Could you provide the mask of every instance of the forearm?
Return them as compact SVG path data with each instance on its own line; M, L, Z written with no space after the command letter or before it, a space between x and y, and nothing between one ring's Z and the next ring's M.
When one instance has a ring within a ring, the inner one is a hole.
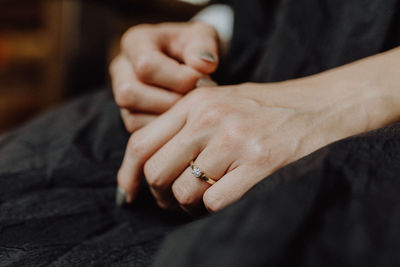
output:
M346 114L355 126L354 133L362 132L372 130L389 124L398 121L400 117L400 47L386 52L361 60L315 76L315 79L322 81L321 88L327 86L328 92L333 102L336 101L338 108L349 108L350 113ZM352 115L350 112L354 112L354 118Z
M341 122L345 125L349 124L353 130L354 134L378 128L394 122L398 121L400 117L400 47L389 51L373 56L318 74L300 79L286 82L289 87L293 88L294 100L298 99L302 100L303 90L311 89L312 95L308 94L305 96L315 102L312 106L316 106L321 110L329 110L329 113L334 114L341 117Z
M250 84L245 86L251 87L252 98L257 99L262 105L273 106L302 113L312 114L308 120L304 120L297 127L299 131L304 132L300 146L301 154L307 154L334 141L382 127L400 120L400 47L385 53L379 54L368 58L308 77L275 83L259 84Z

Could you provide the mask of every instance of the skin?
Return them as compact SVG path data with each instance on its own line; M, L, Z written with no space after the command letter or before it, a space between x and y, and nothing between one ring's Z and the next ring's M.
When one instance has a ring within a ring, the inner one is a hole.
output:
M132 202L136 196L139 185L144 175L159 206L165 209L173 210L182 209L195 216L203 212L204 207L211 212L218 211L240 198L254 185L274 171L334 141L384 126L397 121L400 115L400 48L309 77L277 83L261 84L250 83L228 86L195 89L176 100L172 107L142 128L133 133L127 146L125 156L118 175L118 184L127 194L127 202ZM188 165L191 160L217 182L212 186L199 179L194 178Z
M189 23L166 23L155 25L141 25L133 27L124 34L121 41L121 53L112 62L110 66L110 72L112 79L112 85L115 101L121 109L121 115L127 130L133 132L147 124L174 105L180 98L195 87L198 80L214 72L218 65L218 35L213 27L199 22ZM216 59L212 62L201 57L204 52L212 55Z

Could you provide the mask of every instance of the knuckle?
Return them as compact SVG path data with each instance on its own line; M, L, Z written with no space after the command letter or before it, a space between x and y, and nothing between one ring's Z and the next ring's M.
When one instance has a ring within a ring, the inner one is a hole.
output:
M251 141L250 143L249 150L250 148L249 154L251 155L249 158L249 163L256 164L254 165L260 166L273 165L273 159L280 158L273 150L273 148L267 144L261 142L255 141Z
M162 179L158 176L151 174L149 176L145 174L146 179L150 187L157 191L163 191L167 189L167 187L164 180Z
M196 120L196 125L197 123L199 127L206 127L215 126L215 125L220 123L222 118L223 118L229 115L229 108L225 105L221 103L214 103L210 102L212 103L206 103L200 111L200 112L197 119Z
M134 117L132 117L128 119L127 119L123 117L123 119L126 131L130 133L132 133L137 129L136 122Z
M251 144L251 142L249 146L249 137L251 133L248 131L247 126L240 122L236 122L236 119L227 119L226 124L227 122L228 126L222 126L222 131L218 131L218 150L226 154L234 153L237 155L242 155L247 149Z
M223 133L224 139L228 141L239 142L243 142L243 141L248 139L249 135L249 131L248 126L243 120L234 116L230 116L232 117L226 119L225 122L225 129Z
M136 93L133 89L132 85L127 83L123 83L123 84L119 86L116 88L115 97L115 101L119 107L124 108L130 107L134 107L136 104Z
M137 27L131 27L122 35L121 42L121 50L125 50L129 49L133 39L135 38L135 35Z
M160 174L159 168L155 167L158 165L153 161L155 160L149 159L145 164L143 168L144 173L147 181L150 187L154 188L156 190L162 190L166 189L166 185L165 180Z
M222 209L223 208L224 198L223 196L217 193L212 190L207 190L203 196L203 201L206 208L209 212L216 212Z
M132 156L141 158L144 157L144 152L146 148L146 145L140 140L142 139L140 135L136 131L131 137L128 143L128 147L130 152L132 155Z
M153 56L150 54L143 54L138 57L134 63L134 70L138 78L143 81L148 81L152 79L154 73Z
M255 153L254 154L254 160L255 164L260 165L271 165L272 158L271 156L272 152L270 148L259 146L261 147L257 148ZM275 155L273 156L279 158L279 156Z
M172 186L172 191L176 199L181 205L185 206L189 206L193 204L194 204L195 200L190 192L188 192L187 188L186 188L181 184L177 182L175 182Z
M219 144L219 150L227 153L235 151L239 151L239 148L241 148L246 140L244 140L237 135L237 134L226 131L222 131Z
M130 28L124 33L121 39L121 46L122 50L131 49L132 44L134 44L136 40L140 38L139 35L140 35L150 30L151 29L151 25L149 24L142 24Z

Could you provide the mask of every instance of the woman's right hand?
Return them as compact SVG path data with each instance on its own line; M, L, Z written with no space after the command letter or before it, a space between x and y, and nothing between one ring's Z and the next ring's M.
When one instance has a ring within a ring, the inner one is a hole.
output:
M208 75L214 72L218 65L218 35L213 26L199 22L190 22L186 23L165 23L154 25L145 24L130 28L123 36L121 42L121 53L111 62L110 71L114 96L116 102L121 109L121 115L127 130L133 132L142 127L170 108L179 99L189 91L195 88L197 83L203 86L211 85L211 80L207 79Z

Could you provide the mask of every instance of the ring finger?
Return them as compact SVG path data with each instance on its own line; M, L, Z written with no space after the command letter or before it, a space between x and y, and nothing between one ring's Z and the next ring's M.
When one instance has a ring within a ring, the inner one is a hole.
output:
M219 144L211 144L202 151L194 161L193 166L188 166L185 170L174 182L172 186L172 191L175 198L181 206L183 210L195 216L204 212L205 211L202 199L205 192L208 189L224 175L228 169L233 159L231 158L232 153L228 153L219 148Z

